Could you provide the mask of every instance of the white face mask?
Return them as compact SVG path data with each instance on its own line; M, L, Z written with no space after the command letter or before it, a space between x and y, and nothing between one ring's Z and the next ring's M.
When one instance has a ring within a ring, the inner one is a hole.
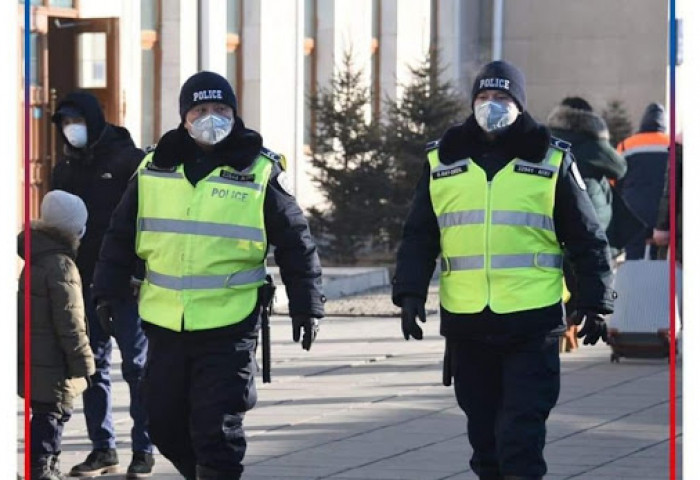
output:
M209 114L198 118L188 125L191 127L188 129L190 136L199 142L209 145L213 145L220 142L230 134L233 126L233 119L215 114Z
M479 104L475 104L474 110L475 118L479 126L487 133L493 133L503 130L513 124L519 115L519 111L515 103L511 101L494 101L490 100Z
M83 148L87 143L88 136L87 131L86 125L82 124L69 124L63 128L63 133L67 140L73 147L78 148Z

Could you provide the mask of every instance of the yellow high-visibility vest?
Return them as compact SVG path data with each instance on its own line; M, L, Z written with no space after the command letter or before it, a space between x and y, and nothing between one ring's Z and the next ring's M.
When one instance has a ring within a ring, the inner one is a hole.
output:
M246 318L256 306L258 287L264 283L266 273L265 260L267 245L263 210L265 194L274 163L262 154L245 171L237 171L228 166L218 167L194 186L185 178L183 165L169 169L161 169L152 165L150 153L138 169L138 202L136 254L146 262L146 277L140 291L139 314L144 321L175 331L207 330L234 324Z
M563 254L555 233L553 215L556 184L564 154L562 150L551 147L542 163L532 163L517 158L512 160L488 182L484 171L469 158L447 165L440 163L438 149L434 148L427 153L432 175L429 189L433 207L439 224L441 248L440 300L443 307L452 313L478 313L488 306L495 312L501 314L544 307L562 300L563 288Z

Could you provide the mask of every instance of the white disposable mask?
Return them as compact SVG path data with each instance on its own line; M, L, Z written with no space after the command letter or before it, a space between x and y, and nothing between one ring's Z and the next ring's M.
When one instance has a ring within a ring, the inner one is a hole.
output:
M510 101L502 102L490 100L475 106L474 110L475 118L478 124L485 132L492 133L500 131L508 127L514 123L519 115L519 111L515 103Z
M213 145L220 142L230 134L233 126L233 119L215 114L209 114L198 118L189 124L189 133L192 138L204 144Z
M63 127L63 133L66 139L73 147L78 148L83 148L87 144L88 136L87 128L85 124L70 124Z

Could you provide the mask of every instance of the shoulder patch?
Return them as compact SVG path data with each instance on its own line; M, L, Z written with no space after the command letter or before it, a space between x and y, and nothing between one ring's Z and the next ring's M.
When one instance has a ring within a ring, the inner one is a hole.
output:
M287 172L283 170L275 178L276 182L279 187L287 194L291 196L294 196L292 189L290 180Z
M275 162L280 162L282 157L281 155L270 150L265 147L262 147L260 153L262 155L271 160Z
M575 180L577 184L581 190L586 191L587 189L584 181L575 161L571 161L570 169Z
M157 144L153 144L149 145L144 148L145 153L148 154L154 152L157 146Z
M435 149L439 147L440 143L440 140L436 140L429 142L426 144L425 149L426 151L430 151Z
M550 139L550 146L557 149L563 151L567 152L566 151L570 150L571 145L572 144L556 137L552 136Z

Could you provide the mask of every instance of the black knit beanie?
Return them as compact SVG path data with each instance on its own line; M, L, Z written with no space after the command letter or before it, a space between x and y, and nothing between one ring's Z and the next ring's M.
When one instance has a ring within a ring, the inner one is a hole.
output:
M179 99L179 105L181 118L183 122L188 111L198 104L210 102L216 102L225 104L229 106L233 109L235 115L237 115L237 99L229 82L222 76L213 72L207 71L202 71L190 77L182 86Z
M483 66L477 74L473 85L471 98L473 108L474 99L480 91L493 89L497 90L501 90L509 94L515 101L520 111L524 111L526 107L525 78L524 74L515 66L508 62L499 60L488 63Z

